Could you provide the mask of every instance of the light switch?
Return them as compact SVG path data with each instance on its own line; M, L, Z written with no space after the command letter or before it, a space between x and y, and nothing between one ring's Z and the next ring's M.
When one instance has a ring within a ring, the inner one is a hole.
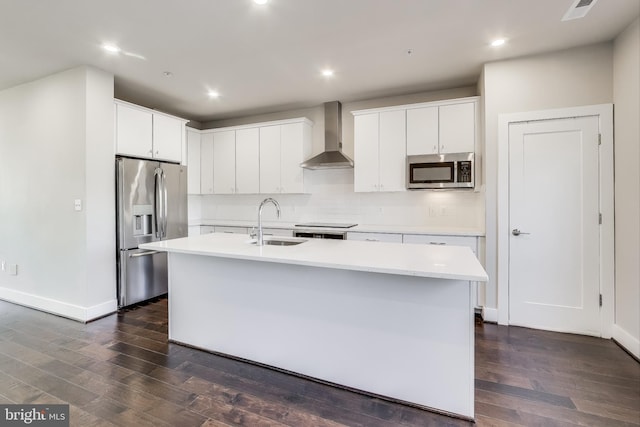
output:
M9 264L8 267L8 274L11 275L17 275L17 268L18 268L17 264Z
M74 204L75 211L81 211L82 209L82 203L81 199L75 199Z

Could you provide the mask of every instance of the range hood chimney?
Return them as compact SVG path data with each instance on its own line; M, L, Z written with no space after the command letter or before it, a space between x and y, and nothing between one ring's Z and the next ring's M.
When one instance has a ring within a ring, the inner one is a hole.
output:
M341 143L342 131L342 120L341 103L338 101L324 103L325 141L325 151L311 158L300 164L301 167L314 170L319 169L353 168L354 164L352 160L341 152L342 142Z

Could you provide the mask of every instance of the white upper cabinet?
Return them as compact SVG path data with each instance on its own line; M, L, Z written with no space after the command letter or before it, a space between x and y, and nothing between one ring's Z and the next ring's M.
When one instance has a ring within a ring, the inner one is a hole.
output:
M280 193L304 193L304 170L299 165L311 155L311 130L309 124L302 122L286 124L281 125L280 156Z
M182 162L182 150L184 142L186 120L171 116L131 104L115 100L116 112L116 153L131 156L178 162Z
M371 192L378 191L379 179L379 113L358 115L354 117L354 191L357 192Z
M260 193L280 193L280 141L281 127L277 125L273 126L260 127L259 132L260 143L259 144L259 169Z
M425 107L421 108L407 109L407 141L406 145L407 155L437 154L439 149L438 107Z
M379 191L405 191L406 152L406 120L405 111L380 112L379 162Z
M185 122L172 117L153 113L153 157L158 159L182 162L182 148L185 131Z
M395 110L355 115L354 120L354 155L355 159L354 176L354 192L405 191L406 147L406 119L404 110Z
M311 122L305 119L296 119L295 122L260 127L260 159L259 164L260 174L260 193L264 194L283 193L304 193L304 171L299 165L311 155Z
M152 158L153 150L153 116L151 112L124 104L116 103L116 152L119 154L127 154L132 156L141 157Z
M304 177L303 170L299 165L311 155L311 122L304 118L252 124L203 131L200 149L201 153L201 175L200 194L265 194L298 193L304 192Z
M199 131L187 128L186 135L187 140L186 143L187 154L186 155L187 159L186 163L187 167L187 179L188 177L187 186L188 194L201 194L201 135Z
M451 153L474 152L475 147L476 125L476 101L456 104L439 106L439 133L440 153Z
M209 192L203 187L202 194L254 194L259 192L259 128L227 129L221 128L211 132L206 132L202 135L208 135L212 142L212 156L211 173L207 170L207 174L212 173L213 192Z
M201 176L200 180L201 184L201 194L213 194L214 190L214 165L213 167L214 159L214 139L212 133L203 133L201 136L201 149L200 168Z
M412 107L407 109L407 155L443 154L448 153L475 152L477 100L472 100L448 104L444 101L439 102L435 105L431 105L420 107Z
M235 160L236 156L235 149L235 131L232 130L213 133L213 182L214 194L231 194L235 193Z
M235 154L235 193L242 194L254 194L259 193L259 128L251 128L249 129L241 129L236 131Z

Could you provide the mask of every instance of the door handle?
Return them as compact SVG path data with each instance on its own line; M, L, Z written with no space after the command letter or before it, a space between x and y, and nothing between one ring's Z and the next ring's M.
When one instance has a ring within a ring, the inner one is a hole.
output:
M513 229L512 231L512 235L516 236L523 235L528 235L531 233L526 232L522 232L518 229Z

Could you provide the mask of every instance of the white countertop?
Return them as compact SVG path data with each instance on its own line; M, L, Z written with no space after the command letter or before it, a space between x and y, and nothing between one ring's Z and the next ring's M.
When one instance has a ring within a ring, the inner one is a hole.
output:
M390 274L460 280L481 281L488 281L486 273L472 251L467 247L455 246L411 245L392 243L321 239L309 239L300 245L288 246L257 246L250 243L250 236L241 234L214 233L203 235L150 243L140 245L140 248L178 253L279 263Z
M327 231L366 232L381 233L414 234L444 235L457 236L485 236L484 231L476 228L466 227L447 227L425 226L382 225L364 224L360 224L354 227L346 229L323 228L320 230ZM189 225L194 226L205 225L243 227L257 227L257 221L239 220L211 220L203 219L190 221ZM263 221L263 227L268 228L295 229L304 230L312 228L298 227L294 226L299 223L310 222L308 221L292 222L270 221ZM317 227L312 229L319 230Z

